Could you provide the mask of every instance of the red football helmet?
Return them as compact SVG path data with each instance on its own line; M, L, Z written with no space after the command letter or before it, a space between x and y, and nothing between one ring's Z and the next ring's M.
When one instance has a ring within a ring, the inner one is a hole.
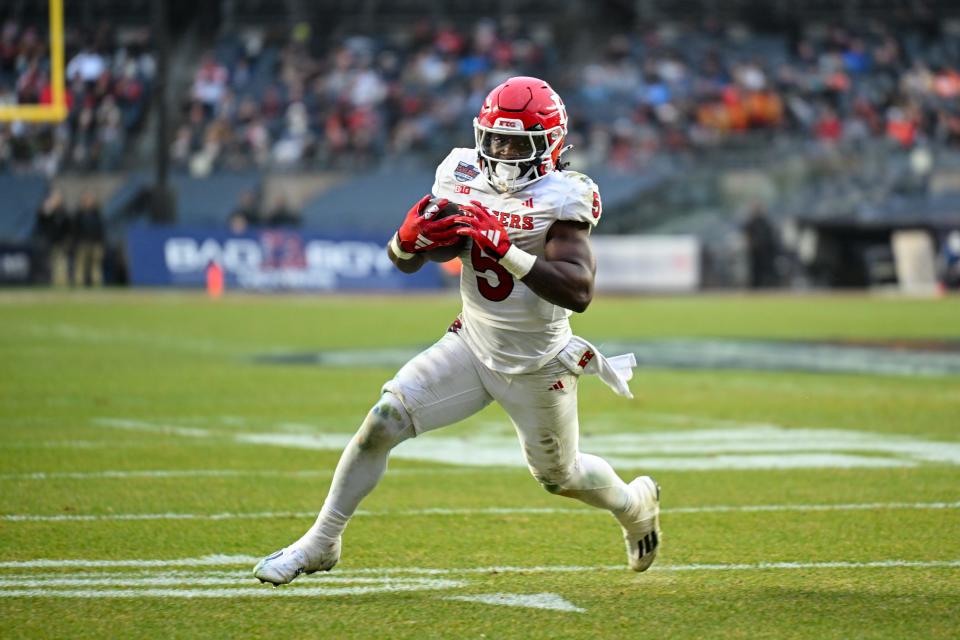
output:
M567 149L562 146L567 133L567 115L563 101L547 82L533 77L511 77L491 91L474 121L476 145L481 169L488 182L500 192L511 192L519 190L541 179L560 166L560 156Z

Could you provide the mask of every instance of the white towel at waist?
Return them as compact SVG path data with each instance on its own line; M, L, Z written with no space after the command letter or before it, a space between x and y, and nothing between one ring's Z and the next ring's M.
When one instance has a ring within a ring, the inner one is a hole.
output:
M557 356L563 365L578 375L596 375L617 394L632 399L633 395L627 383L633 376L633 368L637 366L636 356L632 353L624 354L607 358L595 347L587 341L577 336L573 336L568 344Z

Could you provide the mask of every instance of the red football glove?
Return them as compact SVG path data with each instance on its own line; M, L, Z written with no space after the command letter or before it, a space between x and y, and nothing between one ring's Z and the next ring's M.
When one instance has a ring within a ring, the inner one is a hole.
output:
M450 216L437 220L426 220L422 215L433 196L428 194L419 200L408 212L397 233L397 241L401 250L408 253L418 253L444 246L450 246L460 241L460 237L453 227L456 223L455 216ZM448 200L442 199L435 204L441 209L448 204Z
M485 206L478 201L471 201L471 205L461 205L462 209L466 210L472 215L466 216L456 216L456 221L461 225L454 230L458 235L471 237L475 243L489 255L499 260L505 255L512 245L504 226L496 215L489 212Z

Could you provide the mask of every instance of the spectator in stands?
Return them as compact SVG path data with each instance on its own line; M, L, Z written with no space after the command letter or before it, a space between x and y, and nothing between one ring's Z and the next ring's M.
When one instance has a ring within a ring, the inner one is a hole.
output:
M259 206L259 198L257 192L253 190L246 190L241 195L235 208L230 214L228 218L228 227L235 233L241 233L247 230L248 226L254 226L260 224L261 220Z
M303 102L296 101L290 104L286 111L285 126L280 138L273 147L273 156L275 161L280 167L297 165L310 151L312 147L313 136L310 130L307 109Z
M496 20L481 17L467 27L421 20L374 38L346 32L328 51L322 51L307 22L297 24L279 41L262 28L248 26L224 38L196 67L184 107L183 127L175 128L175 163L202 176L209 171L278 165L296 168L353 168L398 155L430 154L464 140L464 118L500 78L519 72L555 78L556 87L567 97L573 129L570 134L589 160L635 170L666 151L681 153L692 148L728 145L737 140L788 141L799 147L812 138L832 146L889 139L906 152L919 142L960 148L960 125L955 104L960 93L960 56L952 34L920 32L902 17L826 28L800 23L778 33L753 34L743 25L727 24L724 29L691 20L662 21L571 48L555 46L553 31L558 25L547 22L528 27L513 15ZM23 125L17 134L0 124L1 136L17 143L9 165L51 172L63 167L89 169L117 166L143 118L155 64L138 49L145 41L121 47L109 25L101 25L89 36L67 31L70 116L67 130L40 124ZM21 101L43 102L50 89L45 36L42 29L8 20L0 32L0 83Z
M276 197L267 215L265 222L267 226L274 227L299 227L301 222L300 216L291 209L285 196L281 194Z
M64 287L68 286L70 241L72 232L71 221L64 206L62 192L57 188L53 188L43 201L37 212L31 237L43 271L43 279L48 278L55 287Z
M945 286L949 288L960 289L960 230L953 230L943 239L941 252L942 270L943 277L942 281Z
M816 139L827 144L833 144L839 141L844 135L843 125L835 111L828 106L824 106L814 128Z
M228 71L223 65L219 64L212 53L208 53L203 56L195 77L191 92L193 98L202 104L208 116L213 114L218 104L223 97L227 89Z
M69 113L66 123L54 124L21 122L13 126L0 122L0 137L9 139L12 147L8 164L14 170L35 172L53 176L63 168L89 170L118 168L130 137L141 125L146 108L149 84L155 74L153 55L144 49L149 37L147 32L125 31L123 44L118 43L111 25L104 22L81 33L70 26L69 21L64 37L68 63L65 70L66 90L65 98ZM0 101L6 102L11 95L19 103L52 104L47 34L42 29L8 20L0 32Z
M82 287L88 284L94 287L102 287L103 279L103 263L105 243L105 231L101 211L95 196L91 191L85 191L82 196L80 205L73 215L73 230L74 244L73 267L73 283L75 287Z
M103 56L98 52L94 50L92 44L88 43L71 59L66 68L66 75L70 80L77 78L92 88L108 70L107 63Z
M117 170L121 163L125 140L125 131L123 125L123 115L113 96L106 96L96 111L96 159L99 168L105 170Z
M748 218L742 229L745 238L748 258L748 268L749 286L755 289L776 286L779 280L776 271L776 261L778 246L775 230L768 218L764 207L756 203L752 208Z
M204 113L202 128L226 126L233 145L215 165L230 168L273 163L287 167L359 167L386 157L434 152L465 133L457 124L497 80L518 71L555 76L560 89L568 82L573 141L579 139L584 158L629 169L643 165L663 151L681 152L692 147L724 145L739 137L792 139L798 145L810 137L832 146L890 137L908 150L917 140L934 137L937 141L956 145L955 118L943 106L960 94L960 75L954 50L931 38L902 49L890 25L820 30L798 25L799 38L793 46L788 33L755 35L739 24L722 31L690 21L664 22L638 32L615 34L576 61L563 60L565 52L552 44L552 25L543 23L527 31L522 21L508 15L500 20L480 19L469 29L423 20L405 27L405 38L382 40L347 34L324 57L314 57L308 26L296 24L284 42L273 42L255 28L225 37L232 42L254 39L254 53L241 54L235 43L221 59L205 58L197 77L216 76L215 93L226 83L216 114ZM257 67L255 60L277 59L274 68ZM556 70L565 61L564 74Z

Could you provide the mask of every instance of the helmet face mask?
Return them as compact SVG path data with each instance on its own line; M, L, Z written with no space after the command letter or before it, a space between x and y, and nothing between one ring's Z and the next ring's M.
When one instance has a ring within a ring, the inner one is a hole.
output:
M567 130L567 118L563 102L547 83L536 78L516 77L507 80L488 95L474 124L476 148L483 175L498 192L518 191L543 178L559 166L559 159Z
M479 145L485 157L506 161L530 161L536 159L538 152L542 153L544 145L542 136L538 136L538 140L535 142L533 133L516 134L500 131L479 128Z

